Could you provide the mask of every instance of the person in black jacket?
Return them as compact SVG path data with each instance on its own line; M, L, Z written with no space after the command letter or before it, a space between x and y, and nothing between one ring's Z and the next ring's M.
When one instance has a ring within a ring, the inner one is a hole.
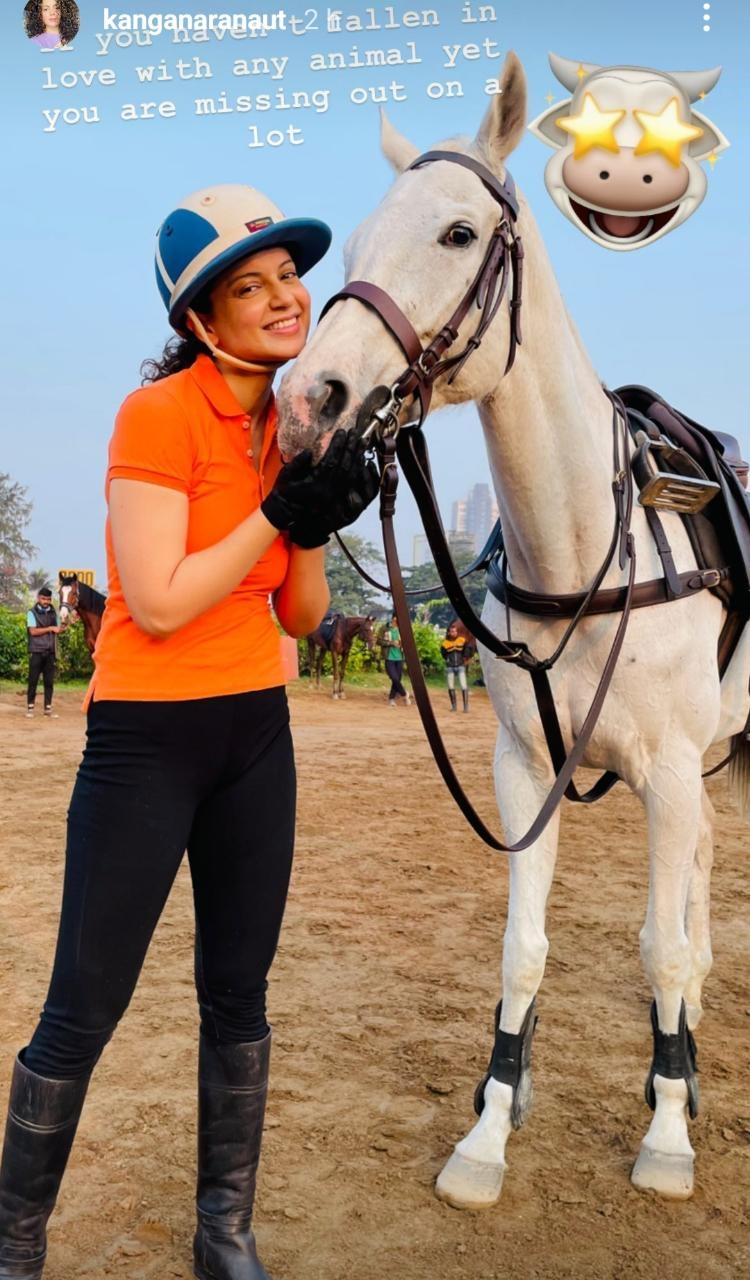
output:
M52 604L52 591L48 586L39 590L36 603L27 613L27 631L29 655L29 667L27 693L27 717L32 717L34 713L37 687L40 675L43 679L44 695L44 715L50 717L54 715L52 706L56 660L57 637L63 629L58 623L56 612Z
M457 676L462 693L464 714L469 712L469 695L466 672L466 666L474 652L474 648L464 635L459 634L457 624L453 621L447 628L446 636L441 646L441 653L446 666L446 671L451 713L457 710L455 683Z

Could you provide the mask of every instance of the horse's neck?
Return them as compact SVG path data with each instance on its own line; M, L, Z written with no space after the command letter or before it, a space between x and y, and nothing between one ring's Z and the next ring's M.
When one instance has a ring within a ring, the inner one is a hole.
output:
M566 311L539 233L531 220L524 230L527 265L523 301L523 343L511 373L500 381L494 395L479 406L496 490L512 580L532 590L552 592L572 591L587 585L600 565L612 535L614 512L612 492L613 464L612 408Z

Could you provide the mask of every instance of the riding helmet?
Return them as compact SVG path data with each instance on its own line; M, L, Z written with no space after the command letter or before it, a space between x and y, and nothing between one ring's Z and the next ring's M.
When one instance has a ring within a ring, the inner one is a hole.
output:
M178 332L184 331L184 315L197 296L235 262L255 252L278 246L287 246L299 275L305 274L323 257L331 242L332 232L324 222L308 218L288 218L261 192L246 185L224 184L200 190L187 197L167 217L158 230L155 260L157 283L172 325Z

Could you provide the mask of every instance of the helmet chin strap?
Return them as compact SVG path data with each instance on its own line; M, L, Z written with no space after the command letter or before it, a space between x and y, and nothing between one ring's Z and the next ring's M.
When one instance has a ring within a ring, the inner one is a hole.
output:
M192 308L188 308L185 315L190 318L195 336L204 343L214 357L242 371L254 373L273 373L284 364L287 360L274 360L252 362L243 360L221 350L210 339L201 320Z

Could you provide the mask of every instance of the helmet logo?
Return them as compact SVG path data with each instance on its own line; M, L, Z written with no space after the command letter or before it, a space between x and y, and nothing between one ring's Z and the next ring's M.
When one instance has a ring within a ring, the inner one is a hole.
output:
M245 223L246 228L251 234L270 225L273 220L269 217L265 217L249 222Z

